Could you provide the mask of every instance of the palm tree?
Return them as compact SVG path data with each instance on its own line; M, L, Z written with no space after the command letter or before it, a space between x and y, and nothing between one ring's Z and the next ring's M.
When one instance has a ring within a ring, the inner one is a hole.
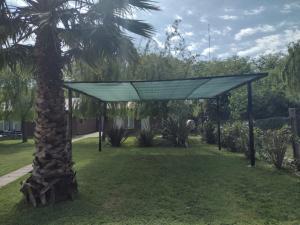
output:
M127 16L137 10L158 10L151 0L24 0L25 6L10 5L4 0L0 0L0 38L1 44L0 61L12 67L17 63L24 65L31 63L35 64L34 74L37 86L36 97L36 113L35 142L36 150L33 162L33 170L30 177L23 184L21 190L29 201L35 206L72 198L77 191L77 184L72 166L70 142L66 136L66 121L65 116L62 67L75 60L83 60L91 65L100 57L119 57L125 60L135 55L135 49L131 39L127 34L130 32L150 38L154 28L140 20L131 19Z

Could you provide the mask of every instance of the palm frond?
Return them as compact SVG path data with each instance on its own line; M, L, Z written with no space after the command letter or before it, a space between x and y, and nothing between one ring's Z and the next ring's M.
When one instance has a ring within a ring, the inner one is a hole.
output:
M7 48L0 48L0 68L4 68L7 64L10 68L15 68L16 65L28 66L33 65L33 48L34 47L26 45L16 44L12 46Z
M154 4L156 3L156 2L149 0L129 0L129 4L140 9L151 10L160 10L160 8Z
M150 38L154 32L154 28L150 25L140 20L126 19L118 17L116 18L115 19L116 23L127 30L138 35L145 36L143 37Z
M137 54L136 50L130 38L119 31L113 31L104 27L100 25L96 26L88 26L87 24L83 27L79 26L69 30L65 30L60 33L61 37L64 41L65 45L69 46L70 48L66 53L67 58L74 57L77 59L82 59L90 65L96 62L99 58L103 57L116 58L120 58L126 60L133 60L136 58Z
M121 0L99 0L92 8L93 11L104 14L109 14L119 12L129 12L134 8L140 10L159 10L159 7L155 6L153 1L149 0L125 0L127 1Z

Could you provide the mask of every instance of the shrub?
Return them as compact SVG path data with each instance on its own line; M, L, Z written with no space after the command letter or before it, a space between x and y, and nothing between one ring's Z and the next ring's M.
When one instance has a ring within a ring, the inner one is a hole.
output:
M140 132L137 138L139 146L144 147L149 147L153 146L154 133L150 130L144 130Z
M229 149L230 151L237 152L244 152L247 147L248 143L248 127L245 123L238 121L237 122L229 123L224 124L222 131L222 139L221 137L222 146Z
M281 169L283 164L284 159L291 136L290 130L288 128L284 127L283 128L275 130L268 130L264 132L264 138L263 136L264 143L264 147L268 156L270 160L275 166L276 168Z
M186 119L183 117L176 116L172 115L174 116L170 116L165 120L163 122L163 132L162 132L164 137L169 140L175 145L173 146L183 147L187 147L187 143L189 132L190 134L190 129L186 122Z
M203 139L207 142L205 143L211 144L215 144L217 139L216 136L216 128L213 122L209 121L207 121L203 124L202 133Z
M123 142L128 138L127 133L125 129L121 127L114 127L110 129L108 133L108 141L110 142L111 146L116 147L120 147Z
M275 129L279 129L288 124L289 123L289 119L286 117L273 117L264 119L256 120L255 122L255 126L263 130Z
M223 125L221 133L221 142L222 146L233 152L243 152L248 159L250 155L249 152L249 134L248 123L241 121L236 121L232 123L227 123ZM262 131L258 128L254 128L254 138L255 148L257 152L261 152L262 144Z

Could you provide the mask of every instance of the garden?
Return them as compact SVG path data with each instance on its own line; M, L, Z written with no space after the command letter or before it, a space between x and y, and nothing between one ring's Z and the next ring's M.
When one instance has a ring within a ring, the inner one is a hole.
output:
M167 26L157 32L155 28L162 24L151 25L156 16L168 15L168 3L143 0L105 0L101 1L85 0L64 1L56 0L41 0L5 1L0 2L0 225L103 224L286 224L295 225L300 223L300 120L299 88L300 84L300 32L297 26L287 22L271 26L258 24L256 28L245 27L235 31L231 27L237 19L247 25L247 17L258 16L263 11L273 11L272 7L261 7L256 10L244 9L239 14L231 8L217 7L223 13L236 12L237 16L223 15L196 18L201 24L205 23L205 34L200 42L193 42L194 32L187 32L194 27L177 14L169 18ZM292 5L277 3L277 12L283 14L292 13L300 8L298 4ZM221 43L231 40L224 48L231 46L229 51L217 55L221 48L210 43L218 40L217 36L221 36ZM275 31L280 33L256 39L252 48L243 39L258 35L266 35ZM208 21L208 17L213 22L221 21L225 29L218 31ZM276 41L277 34L282 42L278 43L264 42L265 38ZM195 16L193 10L187 10L185 18ZM205 2L214 8L217 3ZM203 43L210 47L204 48Z

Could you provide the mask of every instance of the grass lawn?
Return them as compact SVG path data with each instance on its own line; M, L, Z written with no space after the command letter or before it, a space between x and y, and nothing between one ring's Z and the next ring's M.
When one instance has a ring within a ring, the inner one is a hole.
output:
M188 149L162 147L144 148L132 147L132 139L121 149L106 148L100 154L97 150L97 137L78 142L74 144L74 155L80 192L74 201L64 202L48 207L43 207L35 209L25 204L18 190L20 186L18 181L0 189L0 224L7 225L66 225L79 224L83 225L106 224L167 224L217 224L221 225L238 224L281 224L300 225L300 179L282 171L277 171L270 166L261 162L256 168L249 168L242 155L225 152L219 152L216 147L199 143Z
M27 143L22 143L21 140L4 140L0 141L0 176L4 175L15 170L27 165L31 163L33 158L32 154L34 153L33 142L31 138Z

